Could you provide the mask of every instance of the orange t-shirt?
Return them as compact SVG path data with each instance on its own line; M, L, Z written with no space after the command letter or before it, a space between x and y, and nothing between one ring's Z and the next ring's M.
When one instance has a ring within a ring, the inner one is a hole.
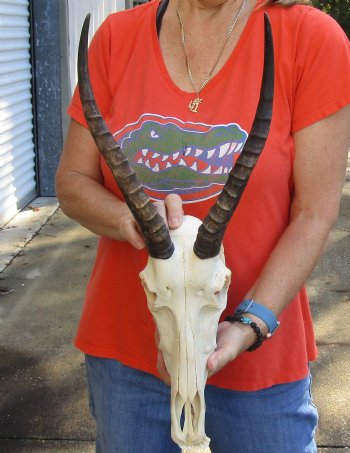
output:
M254 10L235 49L226 64L201 92L203 100L196 114L189 111L188 104L194 96L178 88L170 78L161 55L156 29L156 13L159 2L153 1L137 8L110 15L97 32L90 47L89 64L96 99L110 129L122 147L146 191L155 199L162 199L170 192L178 192L185 202L184 212L202 219L220 191L251 127L258 100L263 66L264 27L263 12L267 11L271 20L275 50L275 96L272 125L267 143L237 210L227 229L224 241L226 264L232 271L232 281L229 291L227 308L223 315L231 314L253 284L276 243L288 224L293 188L293 133L335 112L350 102L350 52L349 41L335 21L312 7L298 6L283 8L275 5ZM120 360L125 364L157 375L154 325L139 278L139 272L146 266L147 252L134 250L129 244L102 237L99 243L97 257L87 289L86 299L76 340L76 346L88 354ZM253 353L244 353L209 380L211 384L236 390L256 390L280 383L301 379L308 374L308 362L315 359L317 354L308 300L304 288L280 315L281 326L272 339ZM77 121L85 125L80 102L76 92L68 113ZM101 161L105 186L117 196L121 195L105 163Z

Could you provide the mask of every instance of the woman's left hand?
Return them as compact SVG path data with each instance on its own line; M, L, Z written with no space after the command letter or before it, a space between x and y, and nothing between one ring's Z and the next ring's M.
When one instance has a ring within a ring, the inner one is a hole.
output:
M212 353L208 359L207 366L209 372L208 377L213 375L220 370L227 364L233 360L242 352L251 346L256 341L256 335L248 325L249 330L244 326L237 323L232 324L226 321L219 324L217 335L217 349ZM159 334L156 328L155 337L155 341L158 349L157 362L157 369L161 378L167 385L171 385L171 377L166 367L163 355L159 348Z
M244 325L238 322L232 323L226 321L219 323L217 334L217 345L216 349L209 357L207 363L208 373L209 371L208 377L210 377L219 371L230 362L234 360L239 354L245 351L254 344L257 339L256 334L249 325ZM263 324L259 326L264 334L267 333L266 325L259 320ZM253 320L257 322L257 318Z

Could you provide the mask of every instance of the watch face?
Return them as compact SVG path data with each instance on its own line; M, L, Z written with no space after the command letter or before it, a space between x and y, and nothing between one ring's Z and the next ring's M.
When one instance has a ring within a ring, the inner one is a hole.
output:
M278 320L276 326L274 329L271 335L274 334L279 327L280 326L280 322Z

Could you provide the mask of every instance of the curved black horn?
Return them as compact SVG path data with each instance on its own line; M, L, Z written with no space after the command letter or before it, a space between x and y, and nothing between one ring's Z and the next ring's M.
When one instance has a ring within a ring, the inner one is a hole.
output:
M128 161L127 157L123 153L115 141L102 116L95 101L88 70L88 38L90 18L90 14L88 14L84 22L79 45L78 60L78 78L80 98L82 103L83 110L89 129L96 144L112 173L123 195L128 206L132 212L144 236L145 242L149 252L152 257L162 259L166 259L170 258L174 251L174 247L170 237L169 232L162 218L148 196L144 191Z
M273 42L270 22L266 13L265 16L265 35L264 68L259 102L251 131L242 151L234 166L229 173L228 179L223 189L216 202L211 208L208 214L199 228L197 237L194 246L194 253L201 259L207 259L218 255L226 228L239 202L257 161L264 147L269 132L272 114L274 87L274 57Z

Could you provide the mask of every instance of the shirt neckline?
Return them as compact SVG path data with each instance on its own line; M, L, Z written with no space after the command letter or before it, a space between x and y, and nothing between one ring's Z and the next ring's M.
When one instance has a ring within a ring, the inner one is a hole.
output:
M248 38L251 30L259 15L258 12L263 10L263 8L259 7L259 1L252 11L237 43L230 56L218 73L213 77L201 92L203 95L215 87L215 85L221 81L230 71ZM175 92L182 97L186 98L189 100L197 94L193 91L189 92L181 89L173 80L170 76L164 61L161 51L158 37L157 20L157 11L161 0L154 2L151 24L151 30L154 53L160 69L160 71L168 86Z

